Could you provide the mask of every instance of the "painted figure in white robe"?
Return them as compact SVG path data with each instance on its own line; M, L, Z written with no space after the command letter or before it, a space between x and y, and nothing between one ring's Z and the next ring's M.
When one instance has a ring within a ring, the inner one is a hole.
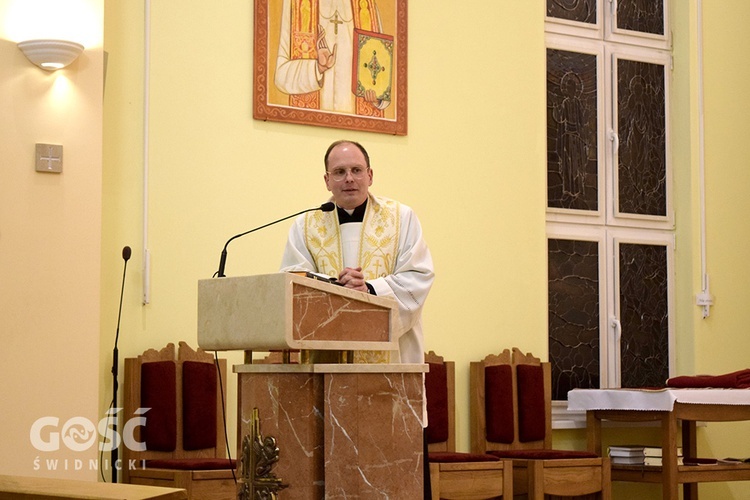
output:
M281 271L297 271L302 270L323 273L336 278L345 287L382 296L394 297L398 304L401 331L394 332L399 342L399 355L401 363L424 363L424 352L421 313L434 279L433 264L429 250L424 240L420 223L412 209L394 200L374 196L368 191L374 177L367 152L359 143L339 140L331 145L325 155L325 183L338 209L330 212L315 211L299 216L292 225L282 261Z
M382 117L384 110L391 102L378 99L374 90L368 89L363 97L357 97L352 90L352 71L354 28L377 33L382 33L380 17L375 0L283 0L279 42L274 81L276 87L289 96L289 105L297 107L377 117Z

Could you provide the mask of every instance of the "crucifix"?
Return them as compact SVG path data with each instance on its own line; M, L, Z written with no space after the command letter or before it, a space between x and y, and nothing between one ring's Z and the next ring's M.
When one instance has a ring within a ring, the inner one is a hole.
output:
M344 24L344 21L339 18L339 14L337 9L333 16L329 21L329 22L334 24L334 34L337 35L338 33L338 28L340 24Z
M36 144L36 170L42 172L47 172L60 173L62 170L62 145L40 144Z
M379 270L380 266L380 262L378 259L375 263L375 276L380 277Z

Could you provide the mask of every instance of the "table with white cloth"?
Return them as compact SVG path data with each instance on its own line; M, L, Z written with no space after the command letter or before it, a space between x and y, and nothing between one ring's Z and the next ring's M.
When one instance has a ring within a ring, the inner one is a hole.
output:
M587 414L587 441L589 451L602 455L602 421L637 422L660 422L663 453L662 466L624 465L612 465L612 480L657 483L662 483L663 499L678 500L678 485L683 483L683 499L696 500L698 496L697 484L703 482L738 481L750 480L750 464L728 464L722 463L694 465L678 465L678 427L681 426L681 443L685 459L698 457L696 442L696 422L722 422L750 420L750 390L745 389L576 389L568 392L568 410L585 410Z

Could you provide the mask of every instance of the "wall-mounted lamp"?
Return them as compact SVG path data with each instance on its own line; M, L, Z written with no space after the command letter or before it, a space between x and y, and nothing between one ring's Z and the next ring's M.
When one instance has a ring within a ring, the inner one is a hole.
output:
M81 44L72 41L45 39L39 39L20 42L18 46L29 60L41 68L51 71L63 68L73 62L80 55L84 48Z

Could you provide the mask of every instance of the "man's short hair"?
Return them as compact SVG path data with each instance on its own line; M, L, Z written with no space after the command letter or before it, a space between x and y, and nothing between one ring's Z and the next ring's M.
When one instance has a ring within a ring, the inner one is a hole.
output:
M367 168L370 168L370 162L369 155L364 147L359 143L354 141L348 140L338 140L331 144L328 148L325 154L324 159L324 167L327 172L328 163L328 159L331 152L334 148L340 145L345 144L349 144L353 145L359 149L362 153L365 159Z

